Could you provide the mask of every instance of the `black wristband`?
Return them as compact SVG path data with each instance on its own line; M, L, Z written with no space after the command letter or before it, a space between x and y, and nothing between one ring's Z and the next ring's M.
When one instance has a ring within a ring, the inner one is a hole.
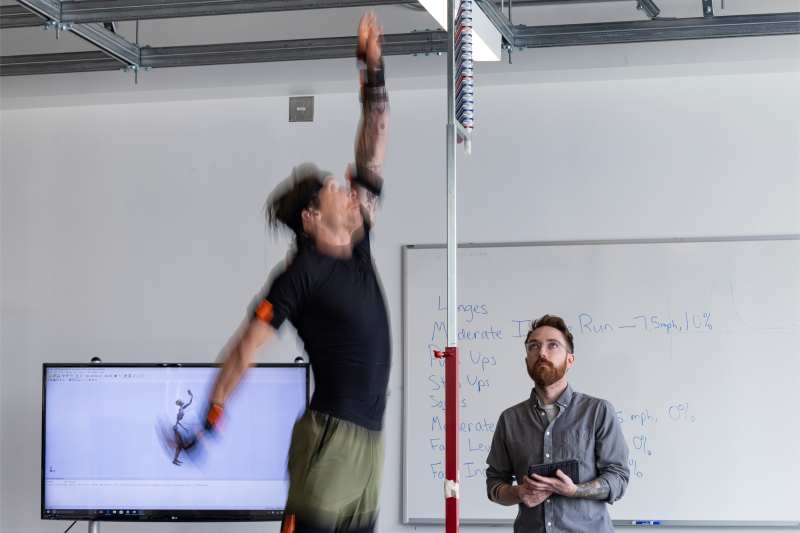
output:
M385 86L385 72L383 68L373 71L368 70L367 75L368 85L371 87L380 87Z
M368 68L366 62L360 59L357 62L360 72L362 84L373 87L378 87L385 86L385 65L384 58L380 56L380 63L378 68L374 70Z
M384 180L373 172L368 168L363 168L359 169L357 164L355 164L350 168L353 172L352 181L362 186L370 192L380 197L380 195Z

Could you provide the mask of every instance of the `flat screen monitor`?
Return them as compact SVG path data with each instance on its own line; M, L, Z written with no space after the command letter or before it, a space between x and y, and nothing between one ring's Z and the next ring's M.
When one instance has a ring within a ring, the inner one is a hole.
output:
M168 521L281 520L288 490L287 456L293 425L308 406L309 364L295 364L261 364L251 368L226 402L223 417L215 431L204 431L203 426L218 368L211 365L186 364L118 365L43 365L42 471L41 518L131 521Z

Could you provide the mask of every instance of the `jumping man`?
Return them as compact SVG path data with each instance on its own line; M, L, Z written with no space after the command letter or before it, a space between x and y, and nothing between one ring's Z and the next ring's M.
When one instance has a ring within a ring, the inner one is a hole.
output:
M272 193L267 203L267 218L273 228L281 224L293 230L298 252L285 272L277 277L254 312L247 329L223 365L213 391L206 425L209 430L221 415L225 400L249 366L255 349L262 344L288 319L298 332L314 372L316 388L308 410L294 426L288 460L290 482L283 532L371 532L376 522L384 456L383 422L391 361L388 313L371 257L369 237L382 184L381 172L388 136L388 107L379 39L381 31L372 12L367 14L359 22L357 61L361 78L362 116L356 139L355 164L348 167L345 175L350 186L342 185L333 175L307 163L296 168L288 180Z

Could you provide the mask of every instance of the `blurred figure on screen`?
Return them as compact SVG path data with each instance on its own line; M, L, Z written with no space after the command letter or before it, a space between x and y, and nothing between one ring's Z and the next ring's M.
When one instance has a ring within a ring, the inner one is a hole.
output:
M184 410L190 406L193 400L193 396L191 390L187 390L190 397L189 402L185 404L179 399L175 401L179 408L175 425L172 428L174 433L176 446L173 464L180 466L183 462L178 460L181 451L189 448L195 444L194 436L189 434L191 433L180 423L184 416Z
M380 174L388 137L388 108L380 43L381 30L373 13L367 13L359 22L357 62L361 76L362 117L356 138L355 163L345 170L347 185L312 164L300 165L269 197L266 208L268 221L273 228L284 226L293 232L298 252L285 271L277 277L253 309L246 330L228 356L218 376L206 419L206 428L211 433L223 414L224 402L249 367L255 349L266 341L287 320L296 328L314 371L316 388L309 408L294 426L288 458L289 488L282 532L347 533L372 533L376 522L384 456L384 433L383 424L391 360L391 346L388 313L370 249L370 234L383 181Z

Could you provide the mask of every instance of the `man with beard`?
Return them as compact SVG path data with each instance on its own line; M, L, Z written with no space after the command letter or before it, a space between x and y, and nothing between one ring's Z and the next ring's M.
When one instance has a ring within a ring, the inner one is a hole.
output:
M606 507L622 497L629 479L628 450L613 407L609 402L574 391L567 381L566 374L575 361L573 338L562 318L546 315L532 322L525 340L527 370L535 385L529 400L503 411L498 422L487 461L489 466L486 471L488 498L496 503L509 506L517 504L520 508L514 524L514 533L543 532L551 533L580 531L614 533ZM579 460L580 481L577 485L559 469L555 478L526 475L530 465L573 460Z

